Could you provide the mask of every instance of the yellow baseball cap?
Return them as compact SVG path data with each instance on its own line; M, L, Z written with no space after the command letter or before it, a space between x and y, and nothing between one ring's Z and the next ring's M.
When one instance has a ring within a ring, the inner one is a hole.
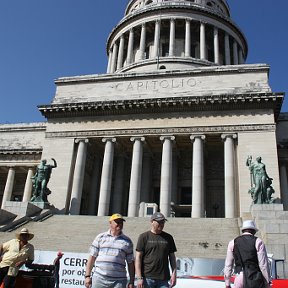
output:
M114 214L111 216L109 221L113 221L119 219L123 220L124 222L125 220L121 214L117 213L115 214Z

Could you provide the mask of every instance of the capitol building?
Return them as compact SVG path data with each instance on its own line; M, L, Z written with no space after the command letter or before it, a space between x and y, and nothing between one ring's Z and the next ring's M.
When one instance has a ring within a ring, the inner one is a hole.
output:
M248 51L247 39L230 15L229 0L129 0L124 16L110 33L107 42L107 73L58 78L55 82L55 95L51 102L38 107L44 119L42 123L0 124L0 195L1 211L10 211L14 203L29 203L32 193L32 178L41 159L46 159L48 164L53 164L52 158L56 160L57 166L52 172L48 186L51 191L48 200L55 214L107 216L117 211L128 217L142 217L158 209L168 217L183 218L206 218L235 219L251 213L252 199L249 191L253 185L247 161L249 155L254 162L260 156L273 185L273 207L278 205L283 213L288 210L288 179L287 174L288 152L288 113L280 113L284 97L284 92L273 92L269 84L269 64L245 64Z

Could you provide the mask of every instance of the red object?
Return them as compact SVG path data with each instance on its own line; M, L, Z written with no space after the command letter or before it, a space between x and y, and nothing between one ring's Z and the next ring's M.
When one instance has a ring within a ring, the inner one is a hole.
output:
M64 253L60 251L58 251L57 256L60 257L64 255Z

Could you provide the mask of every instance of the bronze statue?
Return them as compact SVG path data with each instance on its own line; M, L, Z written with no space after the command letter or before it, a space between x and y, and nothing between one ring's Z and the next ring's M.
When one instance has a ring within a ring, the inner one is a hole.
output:
M37 167L36 173L32 178L31 176L33 187L33 193L32 197L30 201L33 202L48 202L47 197L51 192L47 185L50 179L51 173L52 173L52 169L57 167L56 159L52 158L51 159L54 163L54 165L51 165L47 164L47 160L45 159L41 160L41 162Z
M249 191L253 200L254 205L255 204L266 204L273 203L272 194L275 192L272 186L272 181L273 179L269 177L266 171L266 168L265 164L261 162L263 160L260 156L256 158L256 161L252 162L252 156L248 156L247 160L246 161L246 166L248 166L250 170L251 180L251 188Z

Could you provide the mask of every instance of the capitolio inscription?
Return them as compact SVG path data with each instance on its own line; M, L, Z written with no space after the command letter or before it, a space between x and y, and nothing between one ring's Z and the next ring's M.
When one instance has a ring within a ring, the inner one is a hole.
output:
M116 83L111 86L113 88L118 91L136 91L155 90L170 89L189 88L194 87L196 84L196 80L193 78L181 78L177 79L173 78L173 79L150 80L140 81L135 81Z

